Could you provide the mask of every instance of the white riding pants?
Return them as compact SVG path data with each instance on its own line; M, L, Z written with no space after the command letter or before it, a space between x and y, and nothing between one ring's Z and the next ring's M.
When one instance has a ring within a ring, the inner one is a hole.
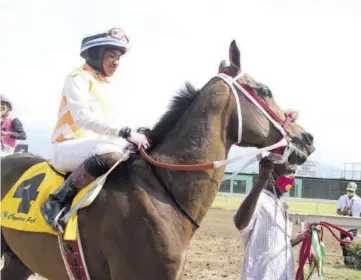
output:
M116 152L124 154L124 160L128 159L129 155L124 149L128 142L120 138L118 139L83 139L69 140L62 142L53 144L53 153L51 158L51 162L55 168L68 172L75 170L79 166L88 158L94 155L102 155L107 153Z

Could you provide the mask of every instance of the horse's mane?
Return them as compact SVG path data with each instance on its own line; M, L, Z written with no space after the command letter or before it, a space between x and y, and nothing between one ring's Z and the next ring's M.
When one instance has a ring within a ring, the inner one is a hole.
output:
M184 88L179 89L177 93L173 98L170 103L167 110L158 122L151 131L147 135L151 145L151 147L154 147L161 143L167 133L168 133L174 128L177 123L194 101L199 94L201 90L196 90L194 86L190 83L186 82Z

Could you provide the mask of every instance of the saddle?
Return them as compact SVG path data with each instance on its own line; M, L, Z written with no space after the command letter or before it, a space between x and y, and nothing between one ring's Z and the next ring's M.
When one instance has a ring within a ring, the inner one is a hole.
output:
M23 231L49 233L58 236L58 232L45 222L40 211L40 207L55 190L62 185L71 172L65 172L55 168L48 162L41 162L32 166L21 175L5 196L1 202L1 226ZM77 211L90 205L96 198L103 186L109 174L118 166L127 164L140 156L136 150L134 145L131 143L124 148L129 152L129 158L118 162L106 173L84 188L80 190L69 205L66 205L63 211L64 216L60 219L65 226L64 238L67 240L76 240L77 216ZM137 132L146 134L151 131L147 128L139 128Z
M40 207L55 190L62 185L71 172L66 172L56 169L48 162L41 162L34 165L24 172L7 193L1 202L1 226L22 231L44 233L51 234L57 236L60 250L69 279L90 280L85 258L83 252L78 225L78 210L89 206L95 200L106 181L107 177L114 169L121 164L127 164L139 157L139 152L135 151L134 145L130 143L126 148L129 152L129 157L127 160L118 162L106 173L84 188L79 191L71 203L65 206L62 212L66 214L61 218L61 222L65 225L65 230L63 234L56 231L49 225L45 221L40 211ZM150 130L146 128L140 128L137 132L144 133L149 133Z

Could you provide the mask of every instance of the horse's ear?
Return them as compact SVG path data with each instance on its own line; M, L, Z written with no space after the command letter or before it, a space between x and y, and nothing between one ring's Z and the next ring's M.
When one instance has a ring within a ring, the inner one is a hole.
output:
M227 64L225 60L222 60L219 65L218 72L220 72L226 68L227 68Z
M239 71L241 71L240 55L241 57L240 51L237 45L235 40L233 40L230 45L229 52L229 59L232 67L236 68Z

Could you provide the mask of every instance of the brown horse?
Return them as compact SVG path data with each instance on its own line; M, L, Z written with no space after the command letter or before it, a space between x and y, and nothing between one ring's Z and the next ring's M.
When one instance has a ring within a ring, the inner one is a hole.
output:
M216 195L224 174L224 167L200 171L180 171L157 167L152 165L137 154L117 168L111 173L96 200L88 207L79 211L79 229L91 280L152 279L181 279L187 254L187 248L196 228L174 202L165 188L173 195L194 220L200 224ZM175 97L168 111L148 135L153 147L148 152L151 157L161 162L180 164L197 164L225 159L232 145L238 142L238 120L236 99L227 83L218 77L211 79L201 90L195 90L189 85ZM68 278L55 236L49 234L24 232L2 227L2 252L5 257L5 264L1 273L4 280L25 279L35 272L51 280L63 280ZM279 142L280 132L264 114L240 92L238 92L242 115L242 138L239 146L263 147ZM22 154L3 158L1 164L2 198L25 170L44 159L30 155ZM288 159L292 164L302 164L314 150L312 136L293 121L288 127L287 136L296 147ZM248 76L241 76L241 81L244 87L255 94L276 113L281 120L285 120L285 113L277 106L269 89ZM240 53L234 41L229 48L231 65L225 69L234 76L240 72Z

